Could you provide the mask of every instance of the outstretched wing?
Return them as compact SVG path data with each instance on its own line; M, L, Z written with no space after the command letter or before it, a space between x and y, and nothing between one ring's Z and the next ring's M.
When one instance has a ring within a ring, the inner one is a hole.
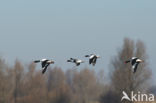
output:
M47 67L50 65L48 64L47 64L43 67L42 74L44 74L47 69Z
M42 66L43 69L46 65L48 60L45 60L44 62L43 60L41 64Z
M133 65L137 62L135 61L139 58L134 57L131 62L132 66Z
M40 60L35 60L34 63L36 63L40 62Z
M76 63L76 66L79 66L80 64L81 63Z
M72 60L67 60L67 62L72 62Z
M95 66L97 59L95 57L93 60L93 66Z
M85 57L91 57L89 55L85 55Z
M70 61L76 63L77 59L73 58L70 58Z
M133 73L135 73L137 69L139 63L135 63L132 67L133 69Z
M92 59L89 59L89 64L91 64L93 62L94 58L90 58Z

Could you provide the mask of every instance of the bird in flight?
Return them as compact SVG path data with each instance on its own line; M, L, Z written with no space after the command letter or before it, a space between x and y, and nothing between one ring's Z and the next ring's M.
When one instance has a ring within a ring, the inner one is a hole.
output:
M97 59L101 57L100 56L93 54L89 54L91 55L85 55L85 57L89 57L89 64L93 64L91 65L95 66Z
M69 58L71 59L67 60L67 62L71 62L76 64L76 66L78 66L82 63L83 63L85 62L79 59Z
M35 60L34 63L38 63L41 62L41 64L43 71L42 69L42 74L44 74L47 69L47 68L50 64L54 64L54 62L55 61L46 59L42 59L40 60Z
M125 61L125 63L129 63L130 62L132 66L133 72L134 74L136 71L139 63L143 62L143 60L142 60L137 57L133 57L129 60Z

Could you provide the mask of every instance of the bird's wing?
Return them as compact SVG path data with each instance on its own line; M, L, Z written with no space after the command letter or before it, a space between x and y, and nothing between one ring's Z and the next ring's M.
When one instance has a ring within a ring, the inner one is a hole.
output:
M85 57L91 57L89 55L85 55Z
M94 58L90 58L92 59L89 59L89 64L91 64L92 63Z
M36 63L40 62L40 60L35 60L34 63Z
M139 63L135 63L132 67L133 69L133 73L135 73L137 69Z
M133 57L130 59L136 59L138 57Z
M78 59L73 59L73 62L76 63L78 62Z
M79 66L80 64L81 63L76 63L76 66Z
M89 64L90 64L95 62L96 64L96 57L97 56L93 55L90 57Z
M95 57L93 60L93 66L95 66L97 59Z
M91 59L96 57L94 56L96 55L91 54L89 58Z
M131 64L133 65L137 62L135 61L139 58L134 58L133 60L132 58Z
M70 58L70 60L75 60L75 58Z
M42 64L41 62L42 68L46 66L44 65L46 65L48 60L43 61Z
M67 62L72 62L72 60L67 60Z
M48 60L46 59L41 59L42 62Z
M47 67L50 65L48 64L47 64L43 67L42 74L44 74L47 69Z
M83 61L79 59L76 60L77 63L81 63Z

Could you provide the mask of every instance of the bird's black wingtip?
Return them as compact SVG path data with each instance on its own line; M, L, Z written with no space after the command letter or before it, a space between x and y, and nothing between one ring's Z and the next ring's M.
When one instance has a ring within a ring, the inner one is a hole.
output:
M40 62L40 60L35 60L34 63L36 63Z
M126 63L124 64L131 62L129 60L124 62Z
M73 58L70 58L70 60L73 60Z
M44 74L46 70L47 69L43 69L42 72L42 74Z
M67 62L71 62L71 60L67 60Z
M89 55L85 55L85 57L89 57Z

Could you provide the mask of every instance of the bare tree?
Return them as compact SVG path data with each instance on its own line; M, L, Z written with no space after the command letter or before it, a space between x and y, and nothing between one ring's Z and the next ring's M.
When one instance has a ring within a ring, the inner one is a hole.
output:
M55 67L55 68L49 70L47 85L48 95L48 103L71 103L72 98L71 91L71 90L69 86L66 82L66 78L63 71L59 68Z
M76 95L75 97L76 101L74 102L79 103L88 103L92 101L93 102L97 101L97 97L99 96L98 85L97 87L98 82L97 84L97 79L94 71L92 71L88 69L84 69L80 71L80 73L75 74L73 80L73 86L74 90L73 91Z
M21 94L19 93L21 93L20 89L21 91L21 86L20 86L22 82L22 79L24 78L22 78L24 74L24 68L21 63L17 60L16 59L15 65L13 69L13 74L14 84L14 88L13 93L14 103L18 103L17 98L18 100L18 98Z
M5 62L5 60L1 59L0 60L0 103L8 103L9 98L11 89L10 85L11 87L11 82L9 77L10 77L9 73L9 69Z
M28 67L28 72L25 74L23 82L22 89L23 94L20 98L20 103L46 103L46 78L44 75L42 75L41 71L36 71L35 68L35 64L31 63Z
M111 84L110 84L112 88L111 90L115 95L119 96L118 100L119 102L122 96L122 91L125 91L129 96L131 91L137 92L135 91L143 91L143 88L142 88L144 85L144 91L145 89L147 80L149 80L150 76L150 71L147 65L147 60L146 49L143 43L144 42L138 41L135 46L135 42L134 41L127 38L125 38L124 41L123 47L120 49L116 57L113 58L111 62L111 67L112 67L110 72L112 72L111 75ZM124 64L125 60L129 59L134 56L138 57L144 60L145 62L140 64L138 67L137 72L135 74L132 72L131 65L129 64ZM128 102L127 100L126 102Z

